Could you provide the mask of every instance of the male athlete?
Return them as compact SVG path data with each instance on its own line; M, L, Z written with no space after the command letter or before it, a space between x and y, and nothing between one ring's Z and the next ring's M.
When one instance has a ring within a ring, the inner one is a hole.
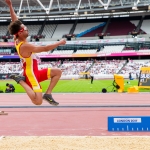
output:
M57 83L60 78L62 73L60 69L56 68L50 68L39 70L38 69L37 57L35 53L45 52L54 49L60 45L65 45L66 41L63 39L53 44L51 44L44 46L36 46L31 44L27 42L28 33L28 29L27 28L22 22L18 20L17 16L13 9L11 0L5 0L10 10L10 13L12 21L9 26L9 30L10 34L14 35L15 45L16 48L19 56L22 61L23 65L23 76L21 75L13 75L15 74L10 75L10 78L12 78L24 88L27 94L32 101L35 105L40 105L42 104L42 100L44 99L53 105L58 105L59 103L54 100L51 94L53 89ZM39 83L50 78L51 78L51 80L48 88L45 94L43 96L42 93L42 89Z

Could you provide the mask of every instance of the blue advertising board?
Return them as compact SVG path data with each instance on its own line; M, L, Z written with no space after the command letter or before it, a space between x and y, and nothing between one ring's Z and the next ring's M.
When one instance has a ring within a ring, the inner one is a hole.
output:
M133 132L137 131L139 132L141 131L146 132L150 132L150 116L109 116L108 119L108 131L117 132L117 131L120 132L128 132L132 131Z

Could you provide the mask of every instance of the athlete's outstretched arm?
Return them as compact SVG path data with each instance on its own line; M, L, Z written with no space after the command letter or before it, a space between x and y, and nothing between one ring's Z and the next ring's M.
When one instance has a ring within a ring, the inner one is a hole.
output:
M24 43L20 48L20 53L23 53L24 51L28 52L32 52L36 53L45 52L52 50L56 48L60 45L65 45L66 44L66 40L65 39L61 39L61 40L52 44L51 44L44 46L36 46L29 43Z
M11 18L13 22L17 20L18 20L18 18L12 6L12 4L11 0L5 0L5 1L7 4L10 10L10 12Z

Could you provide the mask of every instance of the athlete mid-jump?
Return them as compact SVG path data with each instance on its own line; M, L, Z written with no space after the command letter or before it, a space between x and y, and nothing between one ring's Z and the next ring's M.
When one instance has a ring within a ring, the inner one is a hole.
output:
M58 105L59 103L54 100L51 93L53 89L59 80L61 76L62 73L60 69L56 68L50 68L39 70L38 69L38 62L36 54L37 53L49 51L54 49L60 45L65 45L66 41L63 39L53 44L51 44L44 46L36 46L31 44L27 42L28 32L28 30L26 26L19 20L18 19L16 14L12 6L12 4L11 0L5 0L10 10L10 13L12 21L9 26L9 30L10 34L14 35L15 45L16 48L19 56L22 61L23 65L23 76L21 75L13 75L15 74L10 75L10 78L12 78L24 88L27 94L32 101L35 105L41 105L43 100L44 99L53 105ZM50 81L49 87L44 95L42 95L42 89L40 85L40 81L41 82L48 79L52 79Z

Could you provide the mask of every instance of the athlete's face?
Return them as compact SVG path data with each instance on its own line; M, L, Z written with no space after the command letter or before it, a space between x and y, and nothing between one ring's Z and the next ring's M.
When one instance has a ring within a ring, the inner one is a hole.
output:
M21 35L19 36L24 36L26 39L28 36L28 31L27 27L23 24L21 24L21 28L18 32L17 34Z

